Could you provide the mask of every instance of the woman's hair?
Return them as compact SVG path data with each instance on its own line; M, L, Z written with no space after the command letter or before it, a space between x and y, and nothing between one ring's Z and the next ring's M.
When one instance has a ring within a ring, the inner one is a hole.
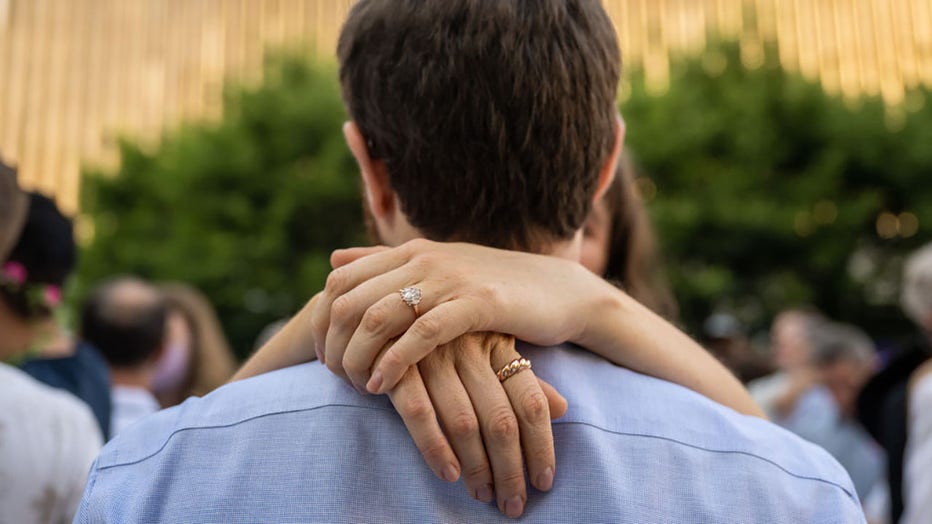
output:
M19 238L0 268L0 300L17 315L27 320L48 317L59 301L61 289L75 267L77 255L71 220L63 215L52 200L40 194L28 192L28 209Z
M224 334L214 309L207 298L198 290L186 284L173 282L160 286L167 304L170 309L181 313L191 330L191 358L187 376L177 394L178 398L162 399L164 405L173 405L192 395L203 395L224 384L235 372L236 361Z
M622 287L627 293L650 309L668 320L675 320L678 315L678 306L672 293L659 268L659 255L651 223L637 187L635 163L626 152L620 156L614 181L603 198L609 214L609 239L607 263L604 278Z

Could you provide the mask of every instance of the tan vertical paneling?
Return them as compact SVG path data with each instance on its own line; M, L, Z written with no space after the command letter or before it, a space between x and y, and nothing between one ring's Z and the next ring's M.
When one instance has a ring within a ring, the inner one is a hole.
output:
M213 118L219 114L223 81L230 78L253 83L260 78L266 47L298 48L332 61L341 24L354 0L0 0L0 153L19 164L24 185L56 193L66 210L75 211L78 199L78 174L81 162L106 163L114 161L114 139L119 133L153 141L165 127L174 127L182 119ZM821 80L827 89L851 98L863 93L881 94L889 105L899 103L908 89L919 84L932 85L932 3L927 0L603 0L618 30L627 70L643 64L653 90L666 88L671 54L691 53L705 46L707 33L741 40L744 62L753 66L764 42L776 42L782 66Z

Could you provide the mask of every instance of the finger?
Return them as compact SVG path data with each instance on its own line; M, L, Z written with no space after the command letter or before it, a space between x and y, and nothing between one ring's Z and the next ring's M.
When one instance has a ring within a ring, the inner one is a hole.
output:
M398 337L416 320L414 309L406 304L396 292L384 297L367 309L358 326L346 344L342 359L342 366L347 375L357 388L364 388L369 380L374 362L388 341Z
M357 248L365 250L371 249L373 252L365 251L368 255L354 260L334 269L329 275L324 290L333 297L341 296L358 285L379 275L385 274L406 264L414 255L417 250L422 250L429 245L429 241L419 239L405 243L399 247L381 250L373 248Z
M429 466L438 477L449 482L457 482L461 470L459 463L440 427L429 396L417 368L412 366L403 379L389 394L390 399L401 417L415 444Z
M339 249L332 252L330 262L332 268L337 268L364 257L391 249L386 246L371 246L369 247L358 247L343 249Z
M422 314L387 352L373 370L372 376L366 387L371 393L382 393L393 387L407 368L416 363L436 348L466 333L483 330L488 321L482 314L486 312L480 307L469 307L470 299L464 297L451 301L447 301L435 306Z
M567 400L550 384L537 376L537 380L545 396L547 397L551 420L555 420L564 416L568 408Z
M549 491L552 487L555 470L555 456L548 401L531 370L525 370L507 379L502 383L518 420L521 445L530 482L538 490Z
M518 422L508 397L488 363L481 363L477 366L475 361L461 364L458 370L463 383L467 390L478 417L483 438L493 474L495 491L499 509L508 516L514 518L522 514L527 498L522 456L520 447Z
M326 283L312 317L312 326L315 340L325 344L326 338L331 322L331 309L335 300L360 284L375 276L383 274L402 265L409 260L411 254L418 244L411 242L397 248L379 251L336 268L328 275ZM321 361L326 364L328 355L325 347L319 351L322 357Z
M372 278L334 300L331 310L329 327L327 331L325 346L327 365L336 373L358 378L354 381L360 388L368 381L374 355L384 346L388 339L401 334L415 321L415 311L423 311L422 307L431 308L433 299L439 296L439 292L426 283L413 283L409 268L403 267ZM407 304L398 291L412 285L422 290L422 298L417 309ZM358 330L363 330L359 339L364 345L365 351L346 359L348 345ZM347 363L353 366L352 371L344 369Z
M426 388L438 415L446 436L460 463L465 486L472 497L485 503L491 502L494 497L492 473L480 432L478 419L468 394L456 372L452 359L443 354L452 348L441 348L426 358L418 365Z
M521 443L531 485L542 491L549 491L552 486L555 470L555 456L552 430L548 399L531 369L525 369L501 382L518 419ZM515 350L514 337L497 336L490 355L492 370L498 370L522 356Z

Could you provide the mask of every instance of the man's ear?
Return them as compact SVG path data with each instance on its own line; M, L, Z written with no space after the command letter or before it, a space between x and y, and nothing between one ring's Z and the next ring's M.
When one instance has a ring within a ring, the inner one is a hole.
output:
M394 193L390 186L387 172L382 161L371 158L366 141L355 122L349 121L343 125L343 131L346 142L359 167L365 192L367 203L374 217L381 220L390 220L394 214L396 202Z
M597 188L593 197L593 202L598 202L609 188L615 177L617 165L623 145L625 133L625 124L620 114L616 114L616 120L613 146L610 154L603 165L599 174L599 178Z

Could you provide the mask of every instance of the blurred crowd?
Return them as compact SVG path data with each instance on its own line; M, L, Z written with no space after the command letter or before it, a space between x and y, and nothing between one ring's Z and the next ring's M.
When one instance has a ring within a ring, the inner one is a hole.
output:
M70 517L79 502L87 470L103 443L143 417L219 387L234 373L236 363L211 304L201 292L183 283L153 283L129 274L98 283L81 304L74 332L65 329L57 316L63 289L76 265L77 253L71 222L48 197L18 189L15 170L0 163L0 376L0 474L22 476L10 492L0 493L0 504L11 522L50 521ZM781 312L771 323L769 351L754 350L745 329L735 316L720 312L707 318L702 335L704 345L742 380L773 422L828 450L849 472L870 522L919 522L932 511L916 494L932 480L922 462L932 451L929 410L922 411L932 398L932 367L927 334L932 326L932 245L913 255L904 272L902 294L903 311L916 325L915 343L899 349L882 362L869 335L857 327L834 321L813 308L803 306ZM665 318L676 321L677 303L658 270L657 251L647 215L637 193L635 169L627 157L621 163L612 187L591 213L584 230L583 265L617 285ZM274 324L257 336L257 347L270 338L282 323Z

